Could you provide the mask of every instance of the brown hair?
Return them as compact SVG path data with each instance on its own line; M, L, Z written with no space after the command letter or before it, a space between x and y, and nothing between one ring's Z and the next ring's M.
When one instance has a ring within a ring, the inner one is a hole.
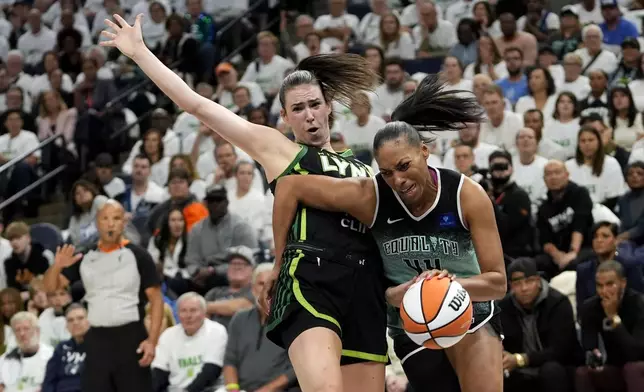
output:
M5 231L5 237L10 241L17 238L21 237L30 233L30 228L28 224L22 221L16 221L9 224Z
M193 180L199 179L200 178L189 155L185 154L176 154L171 157L169 165L169 173L173 168L173 163L177 160L183 161L187 170L191 176Z

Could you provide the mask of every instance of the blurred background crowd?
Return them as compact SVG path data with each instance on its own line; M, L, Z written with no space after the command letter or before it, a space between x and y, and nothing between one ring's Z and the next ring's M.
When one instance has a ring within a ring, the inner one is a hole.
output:
M366 94L369 104L335 105L335 120L330 141L337 152L348 148L377 171L371 148L375 133L389 120L393 110L427 74L442 73L446 89L474 95L485 112L486 122L437 135L427 164L459 171L481 183L494 205L508 267L509 295L499 303L503 311L505 391L644 391L644 141L644 39L641 35L644 4L641 0L585 0L575 5L549 0L319 0L315 1L239 0L0 0L0 212L2 216L0 248L0 346L5 353L0 362L0 391L78 391L84 357L82 343L89 326L82 305L82 286L46 293L40 276L50 267L57 245L71 243L81 250L97 245L96 213L108 198L120 201L127 212L126 238L148 249L161 275L167 309L163 333L153 367L171 373L167 384L154 386L160 391L212 391L232 384L247 392L289 390L298 387L286 354L263 337L262 321L250 316L273 259L271 216L273 200L261 166L167 99L128 58L99 46L104 19L116 13L131 22L138 13L144 14L142 30L146 45L196 91L251 122L275 128L293 138L280 116L278 93L281 82L302 58L321 53L356 53L365 57L382 82ZM387 392L410 391L397 358L387 370ZM207 325L210 330L188 354L182 339ZM207 362L224 368L222 377L202 384ZM210 321L227 327L227 333L211 326Z

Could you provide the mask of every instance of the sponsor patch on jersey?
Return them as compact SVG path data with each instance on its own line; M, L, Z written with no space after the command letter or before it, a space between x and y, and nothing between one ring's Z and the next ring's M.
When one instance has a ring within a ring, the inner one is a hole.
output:
M442 228L449 228L456 227L457 225L456 217L454 213L450 212L449 213L441 214L439 220L439 227Z

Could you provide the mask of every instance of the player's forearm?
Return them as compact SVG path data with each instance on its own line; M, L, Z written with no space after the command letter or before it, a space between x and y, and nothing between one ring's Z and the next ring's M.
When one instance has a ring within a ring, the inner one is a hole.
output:
M227 317L232 317L237 311L250 308L254 305L246 298L239 298L235 299L215 301L207 303L207 313L211 315L217 315Z
M176 74L162 63L148 48L143 46L137 50L133 59L148 77L174 102L182 109L190 113L195 113L199 106L200 96L195 92Z
M275 246L276 262L275 268L280 268L282 256L286 246L288 238L288 234L297 211L298 202L295 188L293 183L288 176L279 180L276 188L273 209L273 234Z
M571 238L570 252L571 251L577 253L578 253L580 249L583 242L583 234L578 232L573 232Z
M467 291L470 297L473 302L482 302L501 299L506 295L507 285L505 274L497 271L492 271L490 272L485 272L479 275L466 278L456 279Z
M226 385L233 384L237 384L239 381L237 371L238 370L234 367L229 365L225 365L223 369L223 373L224 383Z
M47 293L52 293L56 291L60 286L60 279L62 268L58 265L54 263L47 270L44 275L43 280L43 287Z

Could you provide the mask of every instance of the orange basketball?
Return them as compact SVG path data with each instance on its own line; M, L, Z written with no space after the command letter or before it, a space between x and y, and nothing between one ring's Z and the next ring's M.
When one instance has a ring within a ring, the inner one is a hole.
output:
M400 311L403 327L410 339L419 345L438 350L452 346L459 342L465 335L470 327L473 320L472 304L468 292L457 282L446 278L442 279L433 278L429 280L424 279L412 285L405 294Z

